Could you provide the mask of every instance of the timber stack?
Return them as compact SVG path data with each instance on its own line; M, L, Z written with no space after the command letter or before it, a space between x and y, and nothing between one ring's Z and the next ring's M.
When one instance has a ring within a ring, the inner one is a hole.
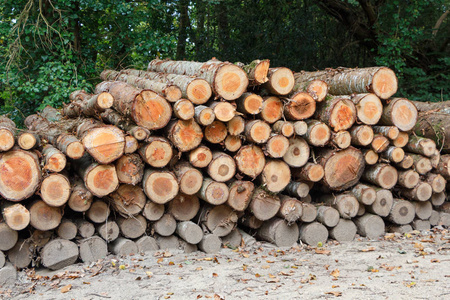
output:
M403 232L430 228L435 225L450 226L450 210L446 193L450 188L450 155L441 154L428 128L422 133L416 122L420 116L415 104L407 99L393 96L397 90L397 76L387 67L351 69L343 68L312 72L293 72L285 67L270 68L268 60L256 60L247 65L212 60L205 63L155 59L148 66L148 70L104 70L94 92L76 91L70 95L70 103L60 110L50 107L25 119L26 130L20 130L5 116L0 117L0 188L2 216L0 224L0 255L18 268L28 267L33 261L51 269L58 269L80 260L87 262L103 258L110 252L119 255L164 249L180 248L188 251L218 252L222 246L237 247L251 235L282 247L292 246L296 242L316 246L330 238L341 242L353 240L357 234L375 240L388 231Z

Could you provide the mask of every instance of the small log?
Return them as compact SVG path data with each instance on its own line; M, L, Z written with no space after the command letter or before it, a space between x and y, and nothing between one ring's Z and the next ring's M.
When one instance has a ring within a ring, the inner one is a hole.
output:
M256 218L262 221L265 221L275 216L279 210L281 205L280 198L276 195L272 195L267 192L261 188L257 188L254 193L251 201L249 205L249 209L253 214Z
M240 135L244 132L245 128L245 121L243 117L239 116L235 116L229 121L228 121L227 125L228 133L232 136L236 136Z
M400 132L398 128L394 126L373 126L372 128L374 132L375 133L380 134L384 136L392 141L396 140Z
M66 176L58 173L54 173L49 175L44 178L41 184L40 191L41 199L47 204L51 206L58 207L62 206L69 200L71 193L71 188L69 180Z
M419 182L420 178L419 174L413 170L405 170L403 171L398 171L398 185L410 189L414 188Z
M437 168L440 161L440 152L437 148L435 152L431 157L430 155L430 160L433 168Z
M431 225L429 220L416 219L411 223L414 230L423 231L428 231L431 229Z
M42 265L52 270L57 270L71 265L75 263L78 258L79 254L79 250L77 245L73 242L67 240L61 239L55 239L46 244L41 251L40 256Z
M381 153L381 157L393 163L399 163L402 161L403 161L405 154L403 149L401 148L396 147L392 146L389 146L385 151Z
M296 131L294 127L294 123L287 121L279 120L272 125L272 132L280 134L288 138L292 136L295 132L298 136L299 135ZM305 125L306 124L302 121L297 121L299 122L297 126L299 132L302 132L302 136L305 132L304 131L306 130L306 126L302 126L305 128L299 128L302 127L301 124Z
M9 150L13 147L15 143L16 127L15 123L7 117L5 116L0 116L0 151L4 152Z
M54 229L60 224L62 217L62 213L61 208L57 207L52 207L47 204L41 200L37 200L30 205L28 209L30 213L30 225L39 230L46 231Z
M439 215L439 220L438 225L445 226L447 227L450 226L450 213L440 212Z
M156 168L160 168L164 167L169 163L173 156L173 150L171 145L169 141L162 137L151 136L147 139L146 143L142 144L138 151L141 157L145 162L151 166Z
M382 236L385 232L385 225L383 220L380 216L367 213L366 214L354 220L355 224L357 227L357 231L360 235L372 240L377 239Z
M364 160L367 165L375 165L378 161L379 157L378 153L377 153L371 149L363 149L361 150L364 157Z
M351 101L353 102L356 108L358 121L364 124L373 125L377 124L380 119L383 110L383 106L380 99L374 94L368 93L358 94L350 96Z
M262 172L265 166L265 158L264 153L261 148L255 145L245 145L240 149L234 158L235 160L238 171L250 177L255 178Z
M177 222L171 214L164 214L160 219L152 224L152 230L161 236L169 236L173 234L176 230L177 226Z
M210 163L207 168L207 172L210 177L214 180L218 182L225 182L231 179L235 175L236 171L236 165L235 161L232 157L227 154L223 152L212 152L212 159Z
M278 95L285 95L289 94L292 90L294 86L295 82L294 74L290 69L283 67L277 68L269 68L268 75L268 81L263 85L271 94Z
M29 225L30 221L30 213L24 205L17 203L15 204L11 203L7 203L4 201L1 206L3 218L4 222L12 229L18 231L25 229Z
M130 135L126 135L125 137L124 154L129 154L133 153L139 148L139 144L137 139L134 137Z
M350 219L356 216L359 208L359 203L355 196L349 192L336 195L324 195L320 198L322 202L338 210L340 217L346 219Z
M141 237L145 232L147 228L147 222L145 218L141 215L137 215L130 218L126 218L120 217L116 219L116 221L122 235L126 238L135 239Z
M446 187L447 182L442 175L430 173L426 175L425 182L429 183L431 186L433 190L433 193L440 193L444 191Z
M126 184L136 185L142 181L144 170L144 164L142 160L138 154L133 153L131 154L126 154L119 158L115 163L116 171L119 182Z
M405 197L412 200L421 201L426 201L430 199L433 193L431 185L425 182L419 182L414 188L410 189L405 189L401 190L401 194Z
M242 146L242 141L241 137L237 136L228 135L224 141L224 147L227 151L232 152L237 152Z
M243 94L240 98L236 99L237 109L237 111L244 114L255 115L256 115L261 112L262 108L263 98L256 94L247 92Z
M263 224L264 222L260 220L250 213L246 212L242 217L240 217L238 221L241 226L247 227L251 229L256 229L260 228Z
M417 172L421 175L427 174L428 172L432 170L432 167L430 159L426 157L419 154L414 154L408 153L408 155L412 157L413 161L414 168L416 172Z
M322 147L326 145L329 141L331 138L331 132L330 128L326 124L316 120L310 119L304 121L307 125L307 128L306 132L303 136L306 141L310 144L317 147Z
M239 230L236 228L235 228L227 235L223 237L222 238L222 244L227 247L234 250L241 246L241 245L243 241L243 237Z
M389 220L395 224L400 225L405 225L410 223L414 220L415 214L415 209L414 205L410 202L406 200L398 199L394 199L392 207L388 217Z
M388 230L388 232L395 233L399 233L403 235L403 234L408 233L413 231L413 229L411 225L409 224L405 225L400 225L396 226L392 225L387 228Z
M204 136L205 140L213 144L217 144L223 142L228 134L226 125L223 122L216 120L209 125L205 127L204 132Z
M201 172L197 169L193 168L189 163L184 161L185 162L179 162L175 165L173 169L175 174L177 178L178 184L181 192L187 195L192 195L198 192L202 185L203 180L203 176ZM214 163L214 158L213 161Z
M258 60L253 60L250 64L246 65L240 62L234 63L243 69L247 74L249 81L249 85L251 86L255 86L260 85L268 81L267 75L269 68L270 62L268 59L264 60Z
M259 115L261 119L270 124L272 124L281 119L283 114L283 103L278 97L274 96L269 96L264 98L264 100L262 104L261 111Z
M165 210L163 204L158 204L151 201L147 201L143 209L142 214L147 220L152 221L156 221L160 219L163 215ZM172 201L176 201L177 197Z
M17 144L21 149L26 150L30 150L37 147L41 144L40 139L38 135L31 132L24 132L17 136Z
M227 204L236 211L244 211L248 206L251 200L251 197L255 188L253 183L250 181L234 180L229 186L229 195L227 200Z
M395 147L399 147L401 148L407 145L407 144L409 140L409 134L406 132L399 132L399 133L396 139L392 141L392 143Z
M336 132L349 129L356 121L356 108L352 101L348 99L340 97L332 97L330 100L326 99L322 102L318 103L314 118L323 122L329 126Z
M194 106L190 100L186 99L178 99L173 105L173 112L176 117L182 120L188 120L193 118L195 113Z
M303 120L309 118L313 116L316 110L316 102L313 97L309 94L304 92L295 92L289 96L289 99L285 102L284 109L284 115L287 119L292 120Z
M358 217L364 215L366 212L366 207L364 205L360 205L359 208L357 215Z
M301 241L313 247L318 247L321 243L323 246L326 242L328 238L328 232L327 228L323 225L317 222L313 222L311 223L303 224L299 223L299 236Z
M283 159L289 166L294 167L300 167L304 166L307 162L309 158L310 152L310 148L307 142L303 138L298 137L294 138L289 138L289 147L287 153L283 157Z
M418 115L417 109L414 104L410 101L404 98L392 98L389 102L383 109L383 113L379 123L381 125L396 126L399 130L404 131L409 131L413 129L417 121Z
M373 130L371 126L365 125L362 125L358 126L354 126L349 129L349 130L351 137L351 142L353 145L360 146L367 146L372 143L374 136Z
M199 222L205 225L208 230L212 233L219 237L225 236L229 234L236 226L236 222L238 221L238 217L236 213L232 208L227 205L223 204L224 205L210 206L204 206L199 215Z
M206 253L216 253L220 251L221 246L222 242L220 238L214 234L205 234L200 242L199 241L198 248L201 250Z
M324 176L321 182L330 189L338 191L346 189L356 184L360 179L364 169L365 164L363 156L360 150L350 147L344 150L336 151L329 149L325 149L317 156L316 154L317 162L324 168Z
M74 221L77 227L77 231L79 236L83 238L88 238L94 235L95 231L95 229L94 225L90 222L86 220L82 219L75 219Z
M145 194L154 202L160 204L164 204L171 200L178 194L179 188L178 184L177 179L173 173L167 170L163 169L162 170L146 169L144 175L142 183Z
M265 187L268 191L276 193L281 191L287 186L291 179L291 174L289 166L284 162L280 160L269 160L264 167L263 171L259 177L261 182Z
M264 240L274 244L278 247L291 247L296 243L299 238L299 229L297 224L290 225L284 220L280 218L274 218L264 223L262 227L258 231L258 237Z
M396 184L398 179L398 175L397 170L393 167L387 164L380 163L375 165L367 167L362 175L362 179L367 181L371 183L386 189L392 189Z
M70 240L74 239L76 237L78 230L77 225L69 219L63 219L57 229L56 232L59 237L63 239Z
M85 187L84 182L78 178L71 183L72 187L72 192L67 203L71 210L78 212L84 212L89 209L91 205L93 200L93 196L91 192Z
M434 193L431 198L430 200L432 204L434 207L438 207L442 205L446 201L447 197L446 193L444 191L439 193Z
M446 180L450 180L450 155L443 155L440 157L440 161L436 169L436 172L442 175Z
M177 237L174 235L169 236L167 237L156 235L155 235L159 248L166 251L172 249L178 249L180 245L178 237Z
M246 122L245 129L245 136L249 142L255 143L258 144L266 143L270 136L271 132L271 128L266 122L259 120L254 120L247 123Z
M144 127L136 125L133 121L125 117L120 113L112 109L108 109L101 113L100 116L102 121L116 126L135 138L140 141L145 140L150 134L150 130Z
M405 169L405 170L411 168L414 164L414 160L412 156L407 153L405 153L404 158L402 161L396 164L395 165L400 168Z
M367 211L382 217L387 217L389 214L391 210L393 203L393 197L392 192L386 189L382 189L377 187L374 187L374 188L376 192L376 200L370 205L366 206L366 211Z
M235 115L236 108L230 102L222 101L213 101L209 106L213 111L216 119L223 122L227 122L231 120Z
M420 154L425 156L430 157L434 155L437 149L436 148L436 144L433 140L426 138L420 137L415 135L411 135L408 142L405 146L405 150L416 154Z
M352 220L340 219L339 220L337 224L337 225L332 228L329 229L329 236L334 239L340 243L353 241L355 237L357 232L357 228L355 224Z
M330 206L322 205L320 205L317 209L317 215L316 220L322 224L326 226L331 228L336 226L339 223L340 219L340 214L338 210Z
M90 116L92 117L99 114L103 112L107 109L112 107L114 100L113 96L107 92L103 92L98 94L89 94L82 90L73 91L69 96L70 103L63 108L63 115L70 118L77 118L81 116Z
M321 102L325 99L327 94L328 94L328 87L327 83L321 80L312 80L302 81L302 78L297 75L299 73L295 73L297 74L294 74L295 80L295 84L293 90L294 91L303 91L308 93L313 97L315 101L320 102Z
M199 125L192 119L187 121L181 120L177 120L170 123L166 128L168 138L179 151L184 152L192 150L198 147L202 141L203 135L202 131Z
M285 136L278 134L272 134L270 138L268 140L264 148L265 152L269 157L274 158L281 158L287 153L289 146L289 141Z
M300 219L301 222L308 223L313 222L317 217L317 209L315 205L311 203L306 203L303 199L305 198L302 198L302 215Z
M135 242L129 239L123 238L124 237L120 237L108 245L109 250L113 253L113 254L122 256L135 254L138 253L138 248Z
M41 172L38 160L36 156L30 152L22 150L11 150L11 151L0 153L0 195L7 200L16 202L28 198L34 194L39 186L41 179Z
M212 153L211 151L208 147L201 145L200 146L193 150L189 152L189 161L191 165L197 168L203 168L209 165L209 164L212 159ZM205 133L205 137L206 139L206 135Z
M344 149L348 148L351 144L351 136L349 132L347 131L340 131L336 133L334 132L332 132L332 134L331 141L333 145L337 147L337 148Z
M111 220L109 220L104 223L96 225L96 229L97 233L108 243L109 243L116 240L119 236L120 230L116 222Z
M43 170L44 170L57 173L62 171L65 167L67 162L66 157L61 151L54 147L48 144L43 148L42 153L43 157L44 155L44 165Z
M155 238L148 236L143 236L137 240L136 243L139 253L155 252L155 251L159 250L159 247L157 242Z
M389 141L387 138L380 134L374 134L374 135L373 139L371 143L371 147L376 153L380 153L386 151L386 149L390 146Z
M212 109L208 107L203 105L199 105L194 108L194 118L195 120L199 125L206 126L210 125L215 119L215 115L213 110Z
M198 212L200 208L200 203L198 197L195 195L184 195L180 193L173 200L169 202L167 209L167 213L171 214L177 221L187 221L193 219Z
M286 186L285 191L288 194L293 197L296 197L301 198L306 197L309 193L310 189L310 185L307 183L300 181L290 181L290 183Z
M2 251L6 251L14 247L18 240L18 233L17 231L10 228L6 223L2 222L0 222L0 250Z
M324 170L322 166L318 164L308 162L308 163L299 169L292 171L293 173L293 177L299 180L304 181L317 182L321 180L323 178L324 174Z
M415 211L415 216L420 219L423 220L428 220L431 216L433 209L433 207L431 201L416 201L411 205L414 205Z
M281 195L280 200L280 204L281 204L278 212L277 213L278 217L283 219L290 225L300 219L302 215L303 207L301 202L295 198L294 198L287 196Z
M351 191L361 205L371 205L375 202L377 195L375 189L367 185L360 183L353 187Z
M140 213L143 209L146 203L146 197L143 191L140 187L126 184L121 184L119 188L108 196L110 202L113 207L121 216L125 217L129 217L134 216Z
M198 194L199 198L213 205L219 205L224 203L228 200L229 192L227 185L225 183L217 182L210 178L204 177L202 187Z
M305 121L297 121L293 123L294 127L294 133L301 136L305 135L307 131L307 125Z
M200 226L196 224L191 221L183 221L178 223L177 224L176 231L177 235L185 241L191 244L197 244L202 240L203 236L203 232Z
M100 237L94 236L78 241L80 258L84 263L95 262L106 257L108 253L108 249L106 241Z
M8 259L12 264L15 268L20 269L27 268L30 264L32 262L33 254L32 252L34 247L29 240L19 239L14 247L8 251ZM0 257L0 266L2 266L2 260ZM4 256L3 258L3 266L4 264Z
M431 226L437 226L439 222L440 215L438 211L434 210L433 210L429 220Z
M98 200L93 201L89 209L86 213L86 215L88 219L97 224L106 222L110 214L110 209L108 204L101 200L97 199Z

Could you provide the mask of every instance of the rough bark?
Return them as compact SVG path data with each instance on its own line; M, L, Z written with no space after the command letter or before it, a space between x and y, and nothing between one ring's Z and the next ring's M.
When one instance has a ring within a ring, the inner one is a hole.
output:
M268 59L264 60L261 60L257 59L259 60L254 60L248 64L246 65L240 62L234 63L243 69L247 74L249 81L249 85L251 86L255 86L260 85L265 83L269 80L267 76L269 70L270 62Z
M376 185L386 189L390 189L396 185L398 179L398 175L397 170L393 167L387 164L380 163L375 165L367 167L362 175L362 179Z
M114 102L114 98L110 93L106 92L102 92L98 94L89 94L83 91L78 90L73 92L69 95L70 103L64 106L63 111L63 115L70 118L77 118L81 116L93 117L99 114L112 107Z

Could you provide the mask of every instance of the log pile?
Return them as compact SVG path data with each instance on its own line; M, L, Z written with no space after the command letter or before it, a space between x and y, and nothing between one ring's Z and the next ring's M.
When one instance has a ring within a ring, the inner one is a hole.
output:
M47 107L40 113L28 116L25 121L26 130L18 130L13 122L4 116L0 118L0 188L2 216L0 223L0 250L15 267L22 268L39 263L51 269L58 269L80 260L84 262L95 261L110 252L119 255L163 249L178 248L188 251L218 252L222 246L238 247L250 234L283 248L298 242L316 246L330 238L341 242L353 240L357 234L375 240L388 230L403 232L413 229L428 229L435 225L450 226L448 210L439 208L448 200L446 193L450 176L450 155L442 155L432 139L420 135L416 127L418 111L412 102L404 98L392 98L397 89L397 78L390 69L383 67L331 70L295 73L286 68L269 68L269 60L233 64L214 60L205 63L153 60L146 71L136 70L104 71L94 93L75 91L70 96L70 103L62 109Z

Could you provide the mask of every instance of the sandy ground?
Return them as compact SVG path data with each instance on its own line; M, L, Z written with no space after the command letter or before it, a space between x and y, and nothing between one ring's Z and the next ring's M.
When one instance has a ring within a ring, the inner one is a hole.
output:
M215 255L210 255L200 252L189 253L161 252L120 258L112 256L95 263L74 265L58 271L38 270L27 270L19 272L17 284L1 291L0 297L18 299L301 299L330 299L338 297L345 299L450 299L450 233L446 230L405 235L388 234L382 239L372 242L361 237L350 243L331 242L320 248L297 245L288 249L280 249L270 244L257 242L234 250L225 248Z

